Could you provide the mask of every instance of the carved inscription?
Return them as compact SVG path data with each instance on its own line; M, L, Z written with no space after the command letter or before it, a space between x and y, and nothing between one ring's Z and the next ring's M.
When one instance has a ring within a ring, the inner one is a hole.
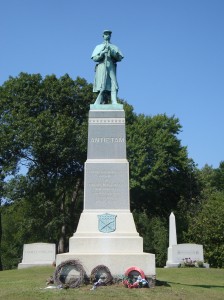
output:
M196 247L193 245L191 250L189 246L188 249L183 249L177 250L176 258L180 261L185 258L190 258L192 260L203 260L203 249L200 249L199 247Z
M110 170L108 164L108 167L103 169L98 170L94 169L86 168L86 196L87 206L91 206L88 208L119 208L120 204L124 208L128 207L129 200L128 195L129 197L128 186L128 171L126 167L124 169L123 167L115 169Z
M24 250L24 253L27 254L38 254L36 253L45 254L52 253L52 250Z
M178 251L177 254L181 255L185 254L183 255L195 255L199 254L199 251Z
M94 137L96 138L91 138L90 142L93 143L124 143L125 141L124 137L117 137L119 138L113 137Z

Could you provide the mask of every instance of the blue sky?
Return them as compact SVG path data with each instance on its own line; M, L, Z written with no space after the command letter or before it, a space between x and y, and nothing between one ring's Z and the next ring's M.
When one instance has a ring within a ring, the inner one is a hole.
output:
M224 110L224 0L116 0L110 1L94 0L0 0L0 86L10 76L17 76L20 72L39 73L43 76L55 74L59 77L67 73L74 79L78 76L85 78L89 83L93 82L94 72L94 64L90 57L95 46L102 42L102 33L105 28L113 31L111 42L119 46L124 55L124 60L118 64L119 97L125 100L134 107L135 112L151 116L165 113L169 116L175 115L179 120L183 128L179 136L183 145L187 146L189 155L200 168L207 164L216 168L224 158L224 120L223 116Z

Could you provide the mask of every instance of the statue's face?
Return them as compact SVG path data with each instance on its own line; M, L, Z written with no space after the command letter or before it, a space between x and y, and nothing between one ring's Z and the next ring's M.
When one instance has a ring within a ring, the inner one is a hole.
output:
M103 37L105 41L110 41L111 34L109 33L105 33L104 32Z

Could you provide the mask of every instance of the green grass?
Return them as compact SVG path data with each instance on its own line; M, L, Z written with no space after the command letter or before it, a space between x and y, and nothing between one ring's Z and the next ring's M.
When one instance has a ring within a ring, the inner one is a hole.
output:
M0 299L9 300L15 300L58 299L63 300L86 299L95 299L100 300L115 299L117 300L122 299L156 299L160 300L164 299L181 300L189 299L190 300L208 299L210 300L217 299L224 300L224 269L202 269L190 268L168 269L157 269L157 281L158 285L154 288L130 289L126 288L121 285L115 285L97 288L95 291L90 291L90 285L75 289L62 290L56 289L51 290L45 289L46 285L46 279L53 275L54 269L51 267L37 267L35 268L4 271L0 272Z

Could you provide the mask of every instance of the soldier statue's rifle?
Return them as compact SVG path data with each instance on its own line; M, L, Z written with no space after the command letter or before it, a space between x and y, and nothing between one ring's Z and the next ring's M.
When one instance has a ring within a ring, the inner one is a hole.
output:
M109 49L108 48L109 44L107 40L106 42L105 49L107 49L107 52L105 53L104 64L104 71L103 78L101 86L101 88L100 92L98 96L101 100L102 99L103 93L104 92L106 88L107 74L107 65L108 53ZM102 100L101 101L102 103Z

